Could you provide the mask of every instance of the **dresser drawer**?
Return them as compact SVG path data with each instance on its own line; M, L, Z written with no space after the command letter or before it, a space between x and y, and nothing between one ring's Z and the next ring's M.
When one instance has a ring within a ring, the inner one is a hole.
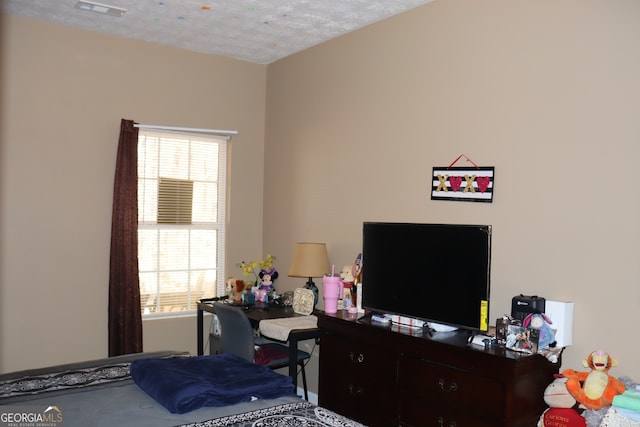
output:
M352 337L345 337L341 335L326 333L321 336L320 354L322 359L330 362L331 366L327 369L346 369L350 376L365 376L374 378L376 382L391 387L395 387L397 374L397 358L395 354L384 350L377 346L357 340Z
M402 426L427 427L447 427L451 426L460 427L497 427L504 426L504 422L488 418L484 412L463 411L459 409L453 409L430 401L426 402L415 396L408 394L404 394L400 399L400 412L399 416Z
M394 386L382 386L375 380L375 375L367 376L354 376L342 369L337 369L332 375L323 377L322 394L319 404L338 413L346 414L364 424L378 426L385 425L397 425L397 419L398 397Z
M400 359L398 385L403 395L415 396L418 408L405 407L399 411L403 413L411 413L427 404L434 404L462 412L482 413L484 417L501 419L505 411L506 392L504 384L497 379L483 376L477 372L471 372L464 370L433 363L428 361L410 357L404 357ZM413 400L406 402L400 399L401 407L412 404Z
M334 332L326 332L321 335L320 346L319 404L340 414L344 414L366 425L379 426L397 426L398 414L398 400L396 391L397 367L398 358L394 353L382 350L378 346Z

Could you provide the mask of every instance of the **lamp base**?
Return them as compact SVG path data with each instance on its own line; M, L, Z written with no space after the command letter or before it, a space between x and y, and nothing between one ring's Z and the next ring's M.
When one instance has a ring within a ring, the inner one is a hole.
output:
M318 288L313 281L311 277L309 277L309 279L306 283L304 287L306 289L307 289L311 290L314 294L314 309L316 305L317 305L319 292Z

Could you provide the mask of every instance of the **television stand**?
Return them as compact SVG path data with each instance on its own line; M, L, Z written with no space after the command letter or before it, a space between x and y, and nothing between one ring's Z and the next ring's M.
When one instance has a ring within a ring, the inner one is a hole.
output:
M558 372L561 363L552 363L540 355L528 355L497 347L484 348L468 344L469 332L463 329L449 333L432 333L428 328L407 328L402 325L373 323L370 316L361 317L339 310L335 315L316 311L320 332L319 405L367 425L384 426L421 426L450 425L482 427L530 427L536 425L541 413L548 407L543 400L544 390Z

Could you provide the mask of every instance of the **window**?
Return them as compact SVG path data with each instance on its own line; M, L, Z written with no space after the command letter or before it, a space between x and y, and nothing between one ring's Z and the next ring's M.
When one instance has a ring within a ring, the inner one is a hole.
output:
M224 249L226 153L227 138L193 136L186 134L163 133L147 131L139 131L138 150L138 249L141 301L141 309L144 316L149 317L171 314L183 314L194 311L198 300L224 293Z

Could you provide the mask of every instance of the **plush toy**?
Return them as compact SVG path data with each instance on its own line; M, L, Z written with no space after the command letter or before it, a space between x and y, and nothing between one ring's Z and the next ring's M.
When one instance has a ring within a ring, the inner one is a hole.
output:
M562 372L563 376L567 377L567 389L578 402L587 409L598 410L604 407L611 406L613 397L624 392L627 389L623 383L608 374L610 368L617 365L617 360L613 358L603 350L598 350L591 353L586 360L583 360L583 365L587 368L592 369L588 372L579 372L569 369Z
M544 313L531 313L525 317L523 324L523 328L529 328L539 330L538 352L548 348L554 346L555 340L555 335L550 326L551 321Z
M242 302L242 298L243 292L245 288L245 284L243 280L237 279L230 276L226 281L225 290L230 300L237 302Z
M537 427L586 427L586 420L574 408L576 401L572 395L568 391L566 387L567 377L558 376L552 383L548 385L544 392L544 400L550 408L544 411L538 422Z
M352 274L352 266L348 265L344 266L340 273L340 277L343 284L344 290L344 298L343 296L344 304L344 308L348 308L354 304L353 300L353 296L351 290L355 280Z
M271 292L274 288L274 282L278 277L278 273L273 267L268 270L262 269L259 273L259 277L261 281L260 288L261 290L265 290L267 293Z

